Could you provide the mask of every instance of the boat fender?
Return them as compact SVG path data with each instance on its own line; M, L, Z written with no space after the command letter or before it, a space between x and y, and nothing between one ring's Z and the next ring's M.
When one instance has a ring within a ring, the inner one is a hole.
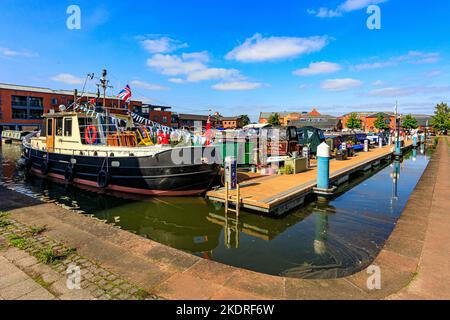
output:
M66 168L64 174L64 178L66 182L72 182L74 179L75 175L75 171L73 165L69 164Z
M94 125L90 125L86 128L85 135L85 140L88 144L92 144L91 145L95 143L97 139L97 129Z
M106 170L102 170L98 173L97 178L97 183L98 187L102 188L106 188L109 184L110 180L110 176L108 172Z
M26 161L27 161L25 157L22 156L17 162L16 165L17 163L17 168L20 170L22 170L26 168Z
M41 173L44 175L48 175L49 171L49 162L46 160L44 160L41 164Z

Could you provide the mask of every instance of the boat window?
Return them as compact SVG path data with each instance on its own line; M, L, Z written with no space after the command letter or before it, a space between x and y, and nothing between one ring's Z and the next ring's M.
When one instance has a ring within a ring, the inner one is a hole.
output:
M55 129L57 137L58 136L62 136L63 134L63 119L61 118L56 118L56 129Z
M52 133L53 129L52 131L53 128L52 123L52 119L47 119L47 136L52 136L53 132Z
M42 127L40 133L41 131L40 136L42 137L46 137L47 135L47 127L46 123L47 123L46 119L43 119L42 122Z
M64 136L69 137L73 136L72 135L72 118L64 118Z

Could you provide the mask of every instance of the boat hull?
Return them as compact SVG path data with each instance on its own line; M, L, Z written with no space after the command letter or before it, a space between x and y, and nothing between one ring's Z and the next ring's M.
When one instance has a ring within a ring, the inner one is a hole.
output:
M84 185L102 190L106 190L152 196L190 196L202 194L212 187L221 167L213 163L202 163L202 161L194 161L196 155L192 152L192 161L187 164L175 164L172 159L170 150L164 151L152 156L106 157L62 154L47 152L25 147L24 156L28 164L28 168L31 173L36 175L60 180L70 183ZM101 171L104 176L99 177Z

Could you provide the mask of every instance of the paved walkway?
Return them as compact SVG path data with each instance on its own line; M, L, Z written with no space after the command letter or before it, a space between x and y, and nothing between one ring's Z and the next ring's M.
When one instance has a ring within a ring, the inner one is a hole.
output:
M407 288L390 298L395 299L450 299L450 195L450 149L448 145L450 138L447 137L440 140L437 152L431 161L438 162L438 168L436 171L436 181L432 195L431 210L420 261L417 275ZM421 196L429 196L425 194Z
M45 229L31 228L20 223L1 213L0 218L0 299L7 300L13 300L17 299L28 300L128 300L157 299L138 287L124 280L93 262L77 254L74 250L43 235ZM53 260L42 260L43 254ZM75 280L79 269L79 282Z
M0 300L54 300L56 297L15 265L2 256L0 256ZM27 259L27 257L23 255L22 259Z

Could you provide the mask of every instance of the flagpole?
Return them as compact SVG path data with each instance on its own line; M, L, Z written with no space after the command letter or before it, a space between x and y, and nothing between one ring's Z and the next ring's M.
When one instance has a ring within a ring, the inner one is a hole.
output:
M120 95L117 96L118 100L118 109L122 108L121 107L121 104ZM119 88L121 88L121 84L119 80Z

